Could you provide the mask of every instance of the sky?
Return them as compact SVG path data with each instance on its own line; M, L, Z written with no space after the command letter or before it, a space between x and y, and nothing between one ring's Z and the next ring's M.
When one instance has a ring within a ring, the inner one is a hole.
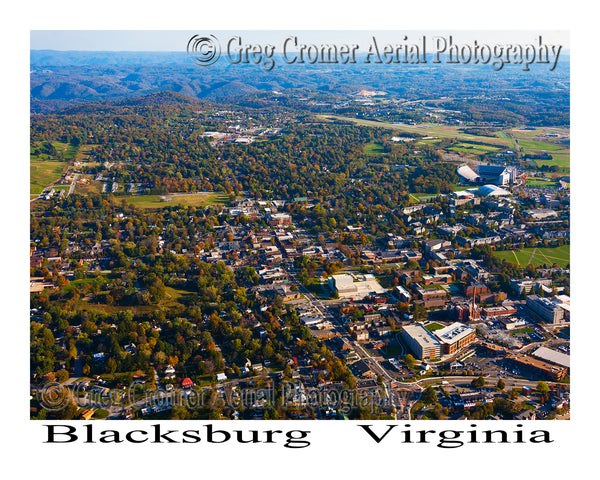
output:
M123 51L185 51L188 40L195 34L214 34L218 39L230 38L235 35L240 35L245 43L270 43L278 49L289 35L298 35L301 42L307 44L313 43L318 45L324 43L369 45L372 35L376 36L378 42L404 43L404 36L408 37L407 42L416 41L425 35L429 38L436 36L452 36L455 43L471 43L476 39L479 43L494 44L524 44L537 43L537 39L541 34L545 44L559 44L563 46L563 51L569 49L569 32L564 30L511 30L507 31L425 30L395 30L344 30L330 31L308 30L230 30L226 31L188 30L32 30L30 36L30 49L35 50Z

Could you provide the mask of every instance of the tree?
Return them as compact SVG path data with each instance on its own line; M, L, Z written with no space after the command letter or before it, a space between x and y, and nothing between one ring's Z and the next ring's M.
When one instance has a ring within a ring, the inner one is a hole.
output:
M505 382L500 378L497 383L497 388L500 390L504 390L505 386Z
M425 404L434 404L438 402L437 394L432 386L428 386L423 392L421 399Z
M484 376L479 376L471 382L471 386L474 388L481 388L485 386L485 379L482 377Z
M548 393L549 391L549 387L547 383L543 381L539 381L537 385L536 389L540 394L544 395Z
M404 358L404 361L409 368L413 368L414 367L416 362L414 357L410 354L406 354Z
M57 372L56 373L56 381L60 382L60 383L64 382L69 378L69 374L67 370L63 369L62 369Z

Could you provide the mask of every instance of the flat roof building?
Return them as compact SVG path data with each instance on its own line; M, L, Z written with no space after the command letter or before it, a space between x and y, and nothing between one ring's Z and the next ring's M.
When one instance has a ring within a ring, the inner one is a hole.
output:
M328 279L329 286L332 290L338 292L339 298L352 299L362 299L369 296L386 293L385 291L378 282L374 276L375 275L368 274L356 277L348 274L342 274L338 275L334 275Z
M567 368L570 368L570 355L565 354L542 346L533 352L533 356L545 361Z
M543 360L539 360L524 354L513 355L508 355L507 359L518 366L532 370L543 375L551 380L559 381L565 378L567 374L567 368L552 364Z
M441 357L441 343L433 334L422 325L414 325L406 326L402 328L401 336L418 359L428 359Z
M458 322L456 322L444 328L434 331L433 333L439 340L442 344L442 354L450 354L454 353L470 343L475 339L476 333L475 328L467 326Z
M546 323L554 324L558 324L562 323L564 317L565 311L561 306L553 302L549 299L535 295L528 295L526 302L527 307L538 317Z

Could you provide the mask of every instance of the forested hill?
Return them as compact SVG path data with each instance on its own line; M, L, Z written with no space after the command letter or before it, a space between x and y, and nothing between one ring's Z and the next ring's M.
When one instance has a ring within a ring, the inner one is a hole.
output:
M292 97L311 97L321 104L333 105L345 101L362 90L386 92L387 98L414 100L459 97L459 103L465 99L471 103L477 99L496 99L501 103L500 110L514 111L528 121L527 115L531 108L542 109L548 119L562 119L569 106L569 57L550 73L546 67L524 72L517 66L508 66L497 72L488 67L437 65L429 63L424 65L289 65L279 61L273 70L265 71L258 65L232 65L222 59L209 68L196 66L184 52L79 52L31 51L31 108L33 113L51 111L84 102L126 99L140 97L167 90L200 99L241 103L265 102L261 95L274 92L280 94L277 103L284 104ZM302 104L294 104L293 108L298 108Z
M170 91L163 91L138 97L115 100L81 103L66 107L53 112L58 115L92 115L142 113L147 116L153 108L158 112L163 112L173 107L182 108L186 107L206 108L213 105L212 103L179 93Z

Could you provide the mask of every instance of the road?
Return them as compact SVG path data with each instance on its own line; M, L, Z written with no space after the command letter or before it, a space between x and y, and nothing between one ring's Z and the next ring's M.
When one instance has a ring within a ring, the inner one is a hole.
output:
M70 186L69 191L67 195L68 196L72 194L74 192L77 181L80 175L81 174L77 173L73 175L73 180Z
M403 406L398 396L394 394L395 390L399 389L415 391L420 394L421 390L420 386L413 383L402 383L393 378L379 363L376 359L371 356L362 346L352 338L350 334L337 320L321 300L317 298L296 279L295 274L290 272L290 276L298 288L301 293L303 293L310 303L325 319L330 321L334 326L333 331L337 333L351 345L353 346L359 358L365 362L373 372L381 376L384 380L384 389L385 398L393 405L396 410L396 420L402 410ZM411 406L407 405L409 413Z

